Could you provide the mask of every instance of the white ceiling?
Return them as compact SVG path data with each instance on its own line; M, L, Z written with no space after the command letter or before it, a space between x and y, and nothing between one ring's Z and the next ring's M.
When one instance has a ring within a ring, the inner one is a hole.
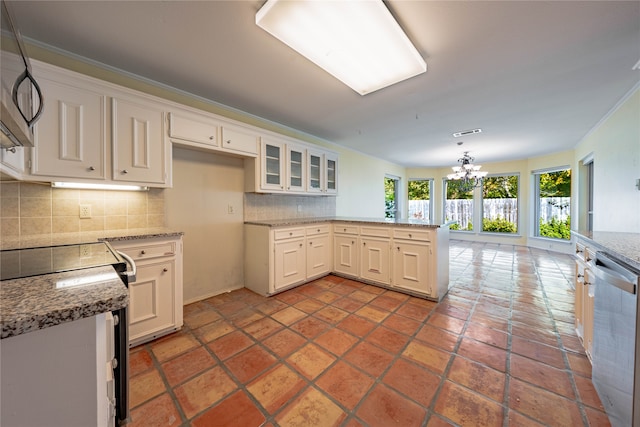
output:
M427 73L362 97L256 26L255 15L263 1L13 1L13 10L19 29L27 37L238 109L321 138L404 166L429 167L454 165L462 151L469 150L478 163L527 158L573 148L640 79L640 72L631 69L640 59L640 1L586 1L390 1L386 3L428 64ZM482 127L482 133L462 138L464 146L458 147L452 132Z

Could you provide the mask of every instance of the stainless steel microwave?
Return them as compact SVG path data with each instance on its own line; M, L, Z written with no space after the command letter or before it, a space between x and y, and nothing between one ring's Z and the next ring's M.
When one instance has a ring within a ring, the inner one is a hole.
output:
M15 25L10 6L2 0L0 11L1 18L0 33L1 95L0 124L0 146L7 149L17 146L33 147L33 126L40 116L44 106L41 90L32 74L30 63L19 32Z

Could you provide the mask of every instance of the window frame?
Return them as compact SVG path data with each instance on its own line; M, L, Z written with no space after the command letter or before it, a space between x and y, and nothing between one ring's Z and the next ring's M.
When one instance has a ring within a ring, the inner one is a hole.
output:
M407 195L406 199L407 205L407 218L412 219L409 215L409 204L411 200L409 198L409 187L411 182L416 181L429 181L429 203L428 222L434 223L434 204L435 206L433 195L434 197L434 178L408 178L407 181Z
M538 239L546 239L551 241L563 243L572 241L569 239L565 239L540 235L540 219L541 215L540 194L540 175L544 174L564 171L568 170L571 171L571 190L569 206L569 216L571 215L572 207L574 202L573 191L573 184L574 174L571 165L563 165L559 166L534 170L531 172L533 207L533 214L531 232L531 237Z
M476 213L477 205L476 201L477 189L473 189L471 192L473 195L470 200L472 200L473 204L470 217L471 223L473 228L471 230L463 229L450 229L451 232L458 232L470 234L478 234L477 228L473 227L473 223L476 219ZM445 177L442 180L442 214L443 222L447 223L448 221L446 217L447 189L447 185L449 181L456 181L454 180L450 180Z
M484 193L483 188L480 188L480 195L479 193L481 207L480 212L480 228L479 233L499 236L514 237L522 237L521 228L521 197L522 185L521 174L518 172L512 172L510 173L497 173L488 175L483 179L495 177L507 177L516 176L518 182L516 210L517 211L516 228L516 232L512 233L507 232L487 231L484 230L484 225L483 221L485 217L484 214ZM484 185L484 179L483 181L483 187Z

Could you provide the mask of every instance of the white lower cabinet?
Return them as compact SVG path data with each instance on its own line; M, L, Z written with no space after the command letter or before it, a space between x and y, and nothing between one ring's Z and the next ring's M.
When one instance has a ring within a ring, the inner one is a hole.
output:
M306 265L305 242L304 237L298 237L274 242L274 290L277 291L302 282L306 279Z
M303 283L313 278L317 278L329 274L332 270L332 262L330 224L321 223L306 227L295 227L273 228L266 226L245 224L245 287L250 289L262 295L270 295Z
M331 273L411 294L439 301L447 293L449 281L449 231L447 227L431 228L357 225L345 222L334 222L332 226L327 223L303 227L273 227L255 224L245 224L245 286L262 295L270 295Z
M318 226L306 227L306 279L310 279L326 275L331 272L332 258L332 254L330 236L330 228L329 224L323 224Z
M129 342L131 347L175 331L181 328L183 324L183 298L182 273L183 269L182 244L182 237L175 238L154 238L111 242L112 246L117 250L121 251L133 258L137 267L137 276L135 281L129 284L130 303L129 308Z

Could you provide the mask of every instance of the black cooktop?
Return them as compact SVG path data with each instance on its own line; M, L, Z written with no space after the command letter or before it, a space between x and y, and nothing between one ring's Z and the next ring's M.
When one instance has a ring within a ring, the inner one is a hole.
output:
M124 262L107 242L95 242L93 243L64 245L0 251L0 280L6 280L74 270L115 264Z

